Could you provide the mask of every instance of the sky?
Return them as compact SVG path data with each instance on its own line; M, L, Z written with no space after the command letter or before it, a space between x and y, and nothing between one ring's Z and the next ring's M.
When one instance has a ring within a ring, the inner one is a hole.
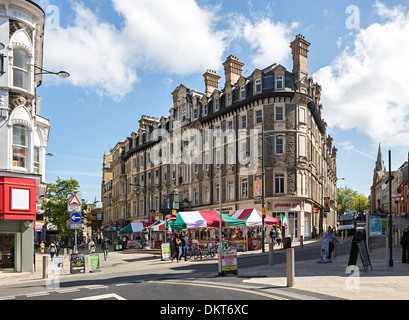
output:
M216 70L221 77L220 84L224 83L223 63L231 53L244 63L243 75L248 76L257 68L262 69L274 63L281 64L288 70L293 70L289 45L298 33L311 43L308 60L309 76L322 86L323 117L327 125L327 132L338 150L337 167L338 187L349 187L365 195L369 196L379 144L386 168L389 164L388 151L392 153L391 170L396 170L408 159L409 145L409 41L409 0L386 1L294 0L287 1L241 0L36 0L46 13L44 49L44 68L51 71L65 70L72 75L68 80L45 74L37 93L42 99L41 115L49 119L51 128L47 151L54 156L46 159L46 183L55 182L57 178L78 180L83 198L89 203L101 199L102 164L103 154L138 130L138 121L142 115L157 117L168 116L172 103L171 92L182 83L195 90L204 92L205 88L202 74L208 69Z

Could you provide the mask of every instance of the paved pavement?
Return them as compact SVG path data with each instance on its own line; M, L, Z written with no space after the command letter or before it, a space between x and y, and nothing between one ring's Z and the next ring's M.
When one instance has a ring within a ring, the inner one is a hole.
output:
M409 264L401 264L401 245L393 245L393 267L388 267L389 253L386 252L385 247L372 250L370 257L373 270L364 271L359 257L357 262L359 269L352 273L347 268L349 255L341 255L332 260L332 263L318 263L320 242L318 239L304 241L304 247L317 247L317 255L309 260L295 261L295 279L294 288L310 292L319 293L339 298L355 300L375 299L388 300L409 299ZM143 254L116 252L110 251L107 262L102 260L102 271L77 275L66 274L64 279L91 279L103 276L108 276L126 272L147 273L156 268L175 276L187 270L178 270L177 266L195 263L214 263L216 258L201 261L185 262L178 263L167 261L161 261L159 257L153 258L152 254ZM243 282L285 288L287 284L286 264L275 264L271 266L265 265L249 268L239 268L239 276L243 278ZM36 272L28 273L0 272L0 298L2 294L1 285L21 284L31 281L46 282L42 278L42 255L36 254ZM265 254L258 251L239 253L240 259L254 255L268 255L268 247ZM214 276L214 269L210 272L191 275L206 277ZM277 249L274 254L285 254L285 249ZM298 242L291 246L297 251L301 250ZM403 220L403 226L409 224L409 220ZM66 269L69 269L68 257L66 257ZM396 225L400 227L400 220L396 220ZM351 241L351 236L343 241Z

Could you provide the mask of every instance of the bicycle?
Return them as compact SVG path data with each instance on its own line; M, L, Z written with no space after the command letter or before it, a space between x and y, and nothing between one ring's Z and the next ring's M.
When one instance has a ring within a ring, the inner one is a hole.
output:
M198 246L196 245L191 245L188 250L188 259L191 259L192 257L196 260L200 258L201 260L202 258L202 252Z

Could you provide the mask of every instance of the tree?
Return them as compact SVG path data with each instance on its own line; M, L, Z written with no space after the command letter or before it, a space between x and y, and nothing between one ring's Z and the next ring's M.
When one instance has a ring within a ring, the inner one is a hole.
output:
M341 210L341 214L345 213L348 210L352 210L353 208L353 202L355 198L359 195L357 191L355 191L351 188L350 188L346 186L345 187L337 189L338 197L338 204L341 204L342 206Z
M45 200L42 204L42 208L45 212L44 214L47 219L48 223L50 223L57 227L57 230L59 230L62 237L71 235L71 231L67 231L67 221L70 217L70 214L67 210L68 199L73 193L78 192L80 187L78 181L72 178L68 180L63 180L57 177L57 181L48 185L47 191L45 195ZM84 210L84 204L83 207Z
M367 197L362 194L360 194L354 198L352 202L352 209L361 212L365 209L369 208L369 201Z

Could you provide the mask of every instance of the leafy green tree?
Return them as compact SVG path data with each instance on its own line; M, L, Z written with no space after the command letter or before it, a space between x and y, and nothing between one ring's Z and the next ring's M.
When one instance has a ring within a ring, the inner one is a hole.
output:
M67 230L67 221L70 217L70 214L67 210L68 199L73 193L78 192L80 187L78 181L72 178L68 180L62 180L58 176L56 182L48 185L47 191L45 195L45 201L41 204L48 222L55 225L60 232L60 236L70 236L72 232ZM86 207L84 204L82 209Z
M362 212L365 209L369 208L370 205L369 202L368 198L362 194L360 194L354 198L352 202L352 209L355 210Z
M346 186L337 189L338 195L338 204L341 204L342 206L341 210L341 214L345 213L348 210L352 210L353 208L354 199L359 195L357 191L355 191L351 188L350 188Z

